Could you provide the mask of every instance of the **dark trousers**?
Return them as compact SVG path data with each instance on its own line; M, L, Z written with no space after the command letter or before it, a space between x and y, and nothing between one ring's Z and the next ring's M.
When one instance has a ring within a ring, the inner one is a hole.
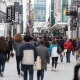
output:
M79 80L78 77L78 70L79 72L80 65L76 65L78 66L75 66L74 71L74 79L72 80Z
M63 62L63 58L61 53L60 55L60 59L62 63Z
M29 72L29 80L33 80L33 65L22 65L23 70L24 74L23 78L25 79L23 80L28 80L28 70Z
M67 52L66 53L66 62L70 62L70 53L72 52L69 51Z
M7 57L8 56L4 54L0 54L0 75L2 71L3 72L4 72L6 59Z
M52 66L53 68L55 63L55 69L57 67L58 57L52 57Z
M10 58L10 51L8 51L7 58L8 62Z
M37 71L37 80L40 80L40 78L41 76L41 80L42 80L43 80L44 76L44 69Z
M16 56L16 60L17 68L18 75L20 75L20 61L19 56Z

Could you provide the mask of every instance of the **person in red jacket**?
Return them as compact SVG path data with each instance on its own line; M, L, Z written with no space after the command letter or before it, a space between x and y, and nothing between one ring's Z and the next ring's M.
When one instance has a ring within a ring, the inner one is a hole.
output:
M66 62L69 63L70 63L70 55L71 51L74 51L74 48L72 42L71 43L69 39L68 38L64 44L64 49L67 49L66 56Z

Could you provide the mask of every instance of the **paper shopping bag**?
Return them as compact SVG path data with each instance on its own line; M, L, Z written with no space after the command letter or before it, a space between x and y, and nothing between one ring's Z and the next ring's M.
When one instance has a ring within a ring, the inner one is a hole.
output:
M34 65L34 71L41 70L41 58L38 56L36 61Z
M63 53L62 51L62 57L66 56L65 55L64 51Z
M64 49L65 54L67 51L67 49Z

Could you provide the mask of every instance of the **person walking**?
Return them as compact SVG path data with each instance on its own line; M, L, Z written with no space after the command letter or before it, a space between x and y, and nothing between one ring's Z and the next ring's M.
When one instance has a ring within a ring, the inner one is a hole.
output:
M51 44L49 51L50 49L50 52L52 60L52 70L50 71L55 71L56 72L57 63L59 55L57 51L57 45L58 45L56 40L54 38L52 41L52 46ZM54 66L55 63L55 68Z
M21 64L20 63L19 54L20 46L24 44L24 41L21 34L19 33L17 34L16 34L14 38L15 40L13 44L14 50L15 50L16 58L17 70L19 77L20 75L20 69L22 70L22 68L20 68L20 66Z
M70 57L71 51L74 51L74 48L72 42L71 43L69 39L68 38L64 44L64 49L67 49L66 56L66 62L69 63L70 63Z
M74 68L74 73L73 80L80 80L80 58L78 58L76 64Z
M60 53L60 59L62 63L63 61L63 59L62 54L64 50L64 41L62 35L60 38L59 45L62 51L61 55Z
M7 58L7 62L9 62L10 56L10 52L13 51L13 46L12 48L13 44L13 39L12 41L11 37L7 37L7 39L6 40L9 46Z
M31 45L30 39L31 41L31 36L28 34L24 36L25 44L24 44L20 47L19 54L20 61L22 62L22 66L24 74L23 78L25 79L23 80L28 80L27 78L28 74L27 72L29 71L29 80L34 80L33 79L33 66L35 61L36 61L38 54L38 53L35 46L32 44Z
M7 58L8 48L9 48L7 43L4 37L0 37L0 77L3 77L3 75L5 67L5 63Z
M46 35L45 34L43 38L44 40L44 46L48 48L49 50L50 44ZM46 63L46 67L45 71L47 71L47 65Z
M44 46L44 40L41 40L40 43L39 47L37 47L38 55L40 56L41 60L41 70L38 70L37 73L37 80L42 80L43 80L44 76L44 71L46 68L46 64L48 63L49 64L50 59L50 55L47 47ZM40 78L41 76L41 79Z

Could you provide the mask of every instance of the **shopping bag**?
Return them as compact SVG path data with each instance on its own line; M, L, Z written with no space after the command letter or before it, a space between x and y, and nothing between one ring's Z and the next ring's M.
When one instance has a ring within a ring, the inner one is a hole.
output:
M14 56L14 53L12 52L11 51L10 55L13 59Z
M67 49L64 49L64 53L68 52L67 51Z
M37 71L37 61L35 62L33 67L34 71Z
M63 53L62 51L62 57L66 56L65 55L64 51Z
M40 56L38 56L36 62L35 62L33 67L34 69L34 71L41 70L41 60Z

